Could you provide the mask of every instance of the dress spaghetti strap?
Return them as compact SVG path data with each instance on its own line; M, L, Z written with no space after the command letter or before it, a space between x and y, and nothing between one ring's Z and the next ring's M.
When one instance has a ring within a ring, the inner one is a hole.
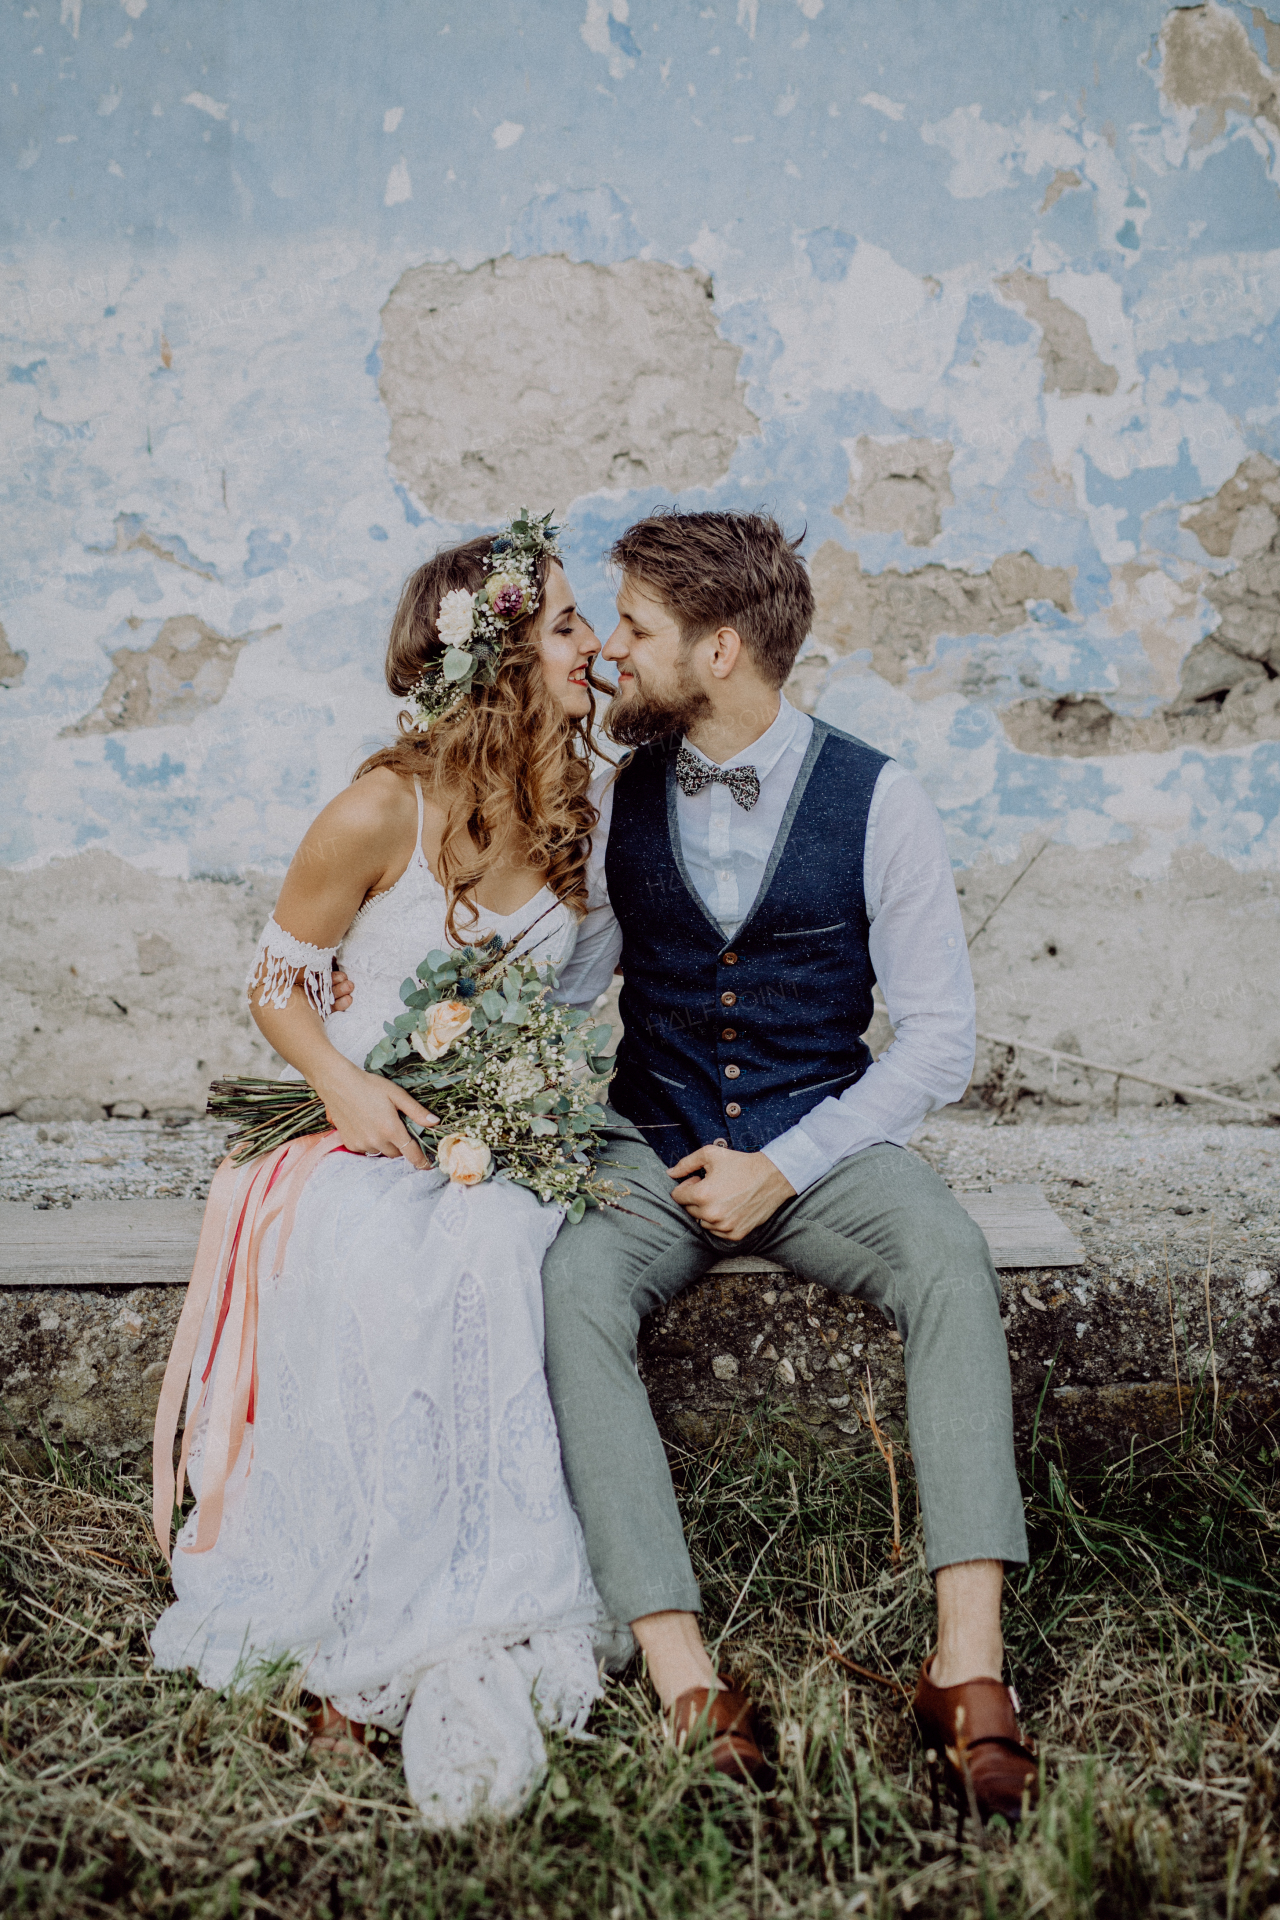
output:
M420 778L414 776L414 782L417 800L417 819L416 844L414 865L429 868L422 844L424 821L424 796Z

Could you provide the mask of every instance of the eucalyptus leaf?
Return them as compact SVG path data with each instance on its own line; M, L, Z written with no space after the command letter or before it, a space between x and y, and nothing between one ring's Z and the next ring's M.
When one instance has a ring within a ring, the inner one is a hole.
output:
M471 653L450 646L445 653L442 666L442 676L446 683L455 683L468 677L472 672L476 664Z

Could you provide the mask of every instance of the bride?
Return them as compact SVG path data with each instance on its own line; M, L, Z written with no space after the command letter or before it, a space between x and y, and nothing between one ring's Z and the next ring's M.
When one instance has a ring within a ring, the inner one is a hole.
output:
M249 979L252 1016L268 1041L323 1097L332 1127L284 1224L219 1214L212 1195L204 1235L219 1261L203 1315L197 1298L187 1351L178 1338L157 1426L157 1510L168 1538L174 1421L190 1363L188 1466L198 1504L179 1534L172 1570L177 1597L151 1635L158 1668L195 1667L205 1684L222 1687L264 1661L294 1657L313 1696L313 1741L337 1749L363 1738L365 1724L402 1731L406 1782L429 1824L458 1826L478 1810L517 1811L546 1767L540 1726L579 1729L600 1689L597 1659L626 1653L623 1634L604 1619L564 1480L543 1370L541 1263L563 1214L501 1178L470 1188L432 1168L402 1120L433 1121L403 1089L362 1068L385 1023L403 1011L398 988L432 948L519 934L560 972L559 998L588 1007L609 983L615 958L611 916L591 912L605 902L603 872L592 862L591 663L600 647L558 562L553 529L525 514L504 531L441 551L408 580L390 630L387 684L411 706L396 743L374 754L310 827L290 867ZM262 1277L244 1444L219 1451L209 1429L224 1369L246 1366L225 1326L231 1289L222 1279L243 1235L260 1248ZM336 954L357 988L350 1011L334 1011L330 968Z

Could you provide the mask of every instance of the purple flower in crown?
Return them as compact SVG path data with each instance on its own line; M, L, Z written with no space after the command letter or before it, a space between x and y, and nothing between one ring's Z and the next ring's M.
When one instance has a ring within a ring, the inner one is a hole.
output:
M532 606L533 596L529 585L515 576L499 574L490 578L486 590L490 607L495 617L505 623L513 622L522 616Z

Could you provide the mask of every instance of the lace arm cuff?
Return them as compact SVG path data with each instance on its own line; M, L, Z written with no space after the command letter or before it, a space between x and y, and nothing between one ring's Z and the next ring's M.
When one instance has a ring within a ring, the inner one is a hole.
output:
M263 932L246 985L252 1003L254 986L259 986L258 1005L282 1010L287 1007L297 977L300 973L306 999L324 1021L333 1013L332 964L338 947L322 948L298 939L279 926L274 917L270 917Z

